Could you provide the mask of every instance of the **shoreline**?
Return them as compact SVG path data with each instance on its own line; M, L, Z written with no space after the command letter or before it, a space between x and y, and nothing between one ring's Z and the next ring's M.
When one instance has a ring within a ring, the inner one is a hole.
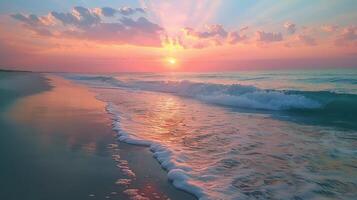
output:
M25 90L19 89L15 99L9 100L10 104L2 104L1 109L6 108L1 115L0 126L5 127L7 134L2 136L1 141L6 164L1 167L4 174L7 173L1 186L6 192L0 195L4 199L100 199L133 199L137 198L162 199L195 199L192 195L177 189L167 180L167 174L152 156L150 150L146 148L117 142L113 137L114 133L111 126L112 122L102 103L85 87L71 82L57 76L45 74L19 72L26 74L22 76L34 77L20 83L27 86ZM40 84L43 88L34 83L40 76L45 81ZM134 175L131 181L127 181L131 171ZM24 180L22 184L15 186L20 180ZM17 79L9 81L13 84Z
M5 104L10 104L21 98L32 95L51 90L53 87L49 82L47 78L40 73L25 72L9 71L0 71L0 107L2 108L6 107Z

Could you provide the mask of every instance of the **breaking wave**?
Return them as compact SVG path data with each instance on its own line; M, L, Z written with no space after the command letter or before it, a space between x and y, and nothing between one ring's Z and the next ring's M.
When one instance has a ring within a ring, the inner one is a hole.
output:
M93 86L110 88L115 87L120 87L141 90L159 92L169 93L185 97L188 97L219 105L251 109L276 110L302 110L314 112L332 113L336 114L339 113L343 114L354 113L357 111L357 95L351 94L342 94L326 91L290 91L268 90L260 89L254 86L235 84L228 85L224 84L203 83L188 81L122 81L110 76L68 75L67 78L87 83Z
M288 94L282 91L264 90L252 86L248 86L236 84L229 85L208 83L200 83L188 81L121 81L109 76L70 76L69 78L95 85L99 87L122 87L150 91L170 93L181 96L188 97L220 105L244 108L274 110L285 110L297 108L308 109L318 108L322 106L320 103L299 94Z

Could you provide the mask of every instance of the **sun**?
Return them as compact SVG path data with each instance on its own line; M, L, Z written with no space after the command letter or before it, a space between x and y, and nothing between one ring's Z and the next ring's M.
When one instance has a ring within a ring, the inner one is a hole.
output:
M178 70L176 69L180 68L180 64L177 58L170 56L166 57L164 57L163 62L164 65L163 66L168 69L171 70Z
M168 57L166 60L168 64L173 65L175 65L177 62L176 58L172 57Z

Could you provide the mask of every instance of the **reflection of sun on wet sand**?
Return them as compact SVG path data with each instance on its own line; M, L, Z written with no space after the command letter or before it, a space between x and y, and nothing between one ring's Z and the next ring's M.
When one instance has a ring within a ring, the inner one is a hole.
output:
M50 82L54 87L50 90L35 94L18 100L8 113L9 118L19 127L25 127L26 131L19 131L19 137L28 137L36 142L25 149L27 159L24 163L29 166L27 170L31 171L34 177L29 179L29 184L47 185L46 193L40 193L44 199L90 199L99 198L104 199L111 198L128 199L132 198L153 199L195 199L190 195L178 190L168 183L166 172L160 169L160 165L154 160L148 149L124 144L117 144L113 136L110 117L105 110L105 103L95 98L95 94L85 87L53 75L46 75ZM33 196L38 195L43 187L32 188ZM23 165L23 158L19 158L19 165ZM30 167L37 165L36 169ZM25 182L24 187L27 187Z

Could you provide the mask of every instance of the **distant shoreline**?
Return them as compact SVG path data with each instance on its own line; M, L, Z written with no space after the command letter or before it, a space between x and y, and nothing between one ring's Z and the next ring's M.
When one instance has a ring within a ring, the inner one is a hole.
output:
M27 96L42 92L51 90L53 88L50 84L47 78L42 75L38 73L27 72L27 71L0 70L0 109L1 107L5 108L5 103L10 105L15 102L19 99Z
M0 69L0 72L27 72L32 73L32 71L20 70L14 70L4 69Z

